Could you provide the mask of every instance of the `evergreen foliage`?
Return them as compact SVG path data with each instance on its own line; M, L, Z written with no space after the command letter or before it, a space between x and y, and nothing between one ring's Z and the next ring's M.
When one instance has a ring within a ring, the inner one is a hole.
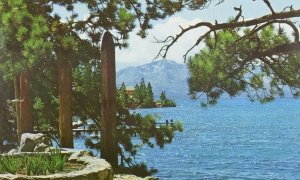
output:
M162 105L162 107L176 107L176 103L172 100L167 98L166 96L166 92L164 91L162 91L160 97L160 101L157 102L160 102Z
M144 100L144 106L145 108L149 108L155 106L154 97L153 90L152 92L152 87L150 82L148 82L146 89L146 96Z
M128 107L129 107L129 98L126 90L126 86L124 82L123 82L120 88L118 89L117 94L117 102L120 106L125 108Z
M47 25L47 21L46 16L50 11L43 7L48 6L45 2L38 1L35 3L31 3L23 0L13 1L8 0L4 0L0 2L0 23L1 31L3 38L1 47L3 47L5 51L2 55L0 66L0 70L6 72L3 74L6 79L11 79L17 74L24 70L27 70L33 67L37 62L45 60L48 55L51 55L52 47L52 43L47 38L49 34L49 29ZM41 12L42 10L45 10L42 15Z
M171 47L186 34L196 29L205 28L204 32L199 35L183 56L184 60L188 60L191 73L191 77L189 81L190 93L193 98L197 98L203 94L207 97L206 102L202 102L202 106L206 106L209 104L215 104L222 94L226 93L232 97L243 93L247 95L251 101L257 100L262 103L269 102L278 96L283 97L288 92L294 97L300 96L299 73L299 63L300 35L297 20L300 16L300 9L295 9L296 2L289 4L285 3L279 11L274 9L270 0L265 0L260 3L269 9L269 14L256 17L244 17L242 4L238 7L233 8L237 13L235 17L230 18L228 22L221 23L216 20L215 22L199 22L182 29L175 35L170 35L165 39L157 42L165 44L161 48L157 56L162 56L164 59ZM206 47L199 52L199 54L189 59L189 53L204 42ZM191 9L197 8L197 4L192 4ZM224 2L224 0L220 0L218 5Z
M133 90L133 94L132 96L128 96L128 92L127 92L125 83L123 82L121 86L118 90L118 94L117 99L118 103L124 108L134 109L137 108L154 108L158 106L159 103L163 106L161 107L176 107L176 103L172 100L171 99L167 99L165 90L163 91L160 97L160 100L154 100L154 96L151 83L149 82L148 82L146 87L145 83L146 84L143 78L142 79L140 83L135 85Z
M205 39L205 43L206 47L189 61L190 77L189 82L190 92L193 97L197 97L198 93L204 93L207 98L207 102L202 102L202 106L209 104L215 104L222 94L226 93L230 96L235 96L244 93L252 100L257 100L263 103L271 101L278 96L283 97L289 87L291 94L295 97L299 96L300 77L299 72L300 62L299 53L286 53L286 54L258 56L270 48L275 47L279 44L284 44L290 42L289 38L286 34L283 28L276 28L272 25L268 25L259 32L254 33L248 28L233 30L223 30L218 32L215 37L209 35ZM246 36L248 38L243 40L242 36Z
M94 120L96 128L100 127L100 83L99 55L101 37L104 31L114 31L116 46L127 47L126 41L129 37L129 33L138 25L139 30L138 34L142 37L147 36L147 29L151 29L151 21L165 18L185 8L196 10L211 2L207 0L200 1L190 0L161 1L117 0L107 1L97 0L0 0L0 49L0 71L8 83L22 71L28 71L33 92L35 126L41 129L57 128L59 103L58 92L59 86L57 82L61 62L68 62L72 67L72 87L73 114L84 119L90 118ZM241 13L233 20L224 24L214 24L202 22L183 30L175 37L168 37L165 42L171 43L161 49L167 51L186 31L205 26L209 29L205 35L200 37L194 47L204 39L207 47L189 61L191 76L189 81L190 91L193 97L197 97L198 93L204 93L208 99L207 103L214 104L222 94L227 93L231 96L235 96L244 92L253 100L258 100L263 103L271 101L277 96L284 96L285 86L289 87L294 97L299 96L299 71L300 63L299 52L295 51L299 48L299 32L293 23L288 18L299 17L299 10L295 10L291 7L285 12L276 13L270 5L269 1L265 0L273 14L249 21L244 20L240 21L242 8L235 8ZM124 84L119 91L118 98L118 150L121 161L120 170L124 172L124 167L131 172L138 172L135 168L142 169L142 173L146 175L146 166L142 164L135 164L134 156L143 143L151 147L157 146L162 147L166 144L171 142L175 132L182 130L181 125L176 123L171 126L163 126L155 129L157 117L148 115L143 117L139 114L130 114L126 107L132 103L124 91ZM153 94L151 84L146 85L143 79L140 84L135 86L135 91L133 97L133 105L137 107L150 107L153 103ZM77 20L78 15L74 7L78 3L88 8L89 16L84 20ZM54 11L55 5L66 9L71 15L64 22ZM285 24L291 27L294 33L294 41L288 36L282 28L275 28L274 23ZM175 105L166 96L165 92L161 93L161 102L163 106ZM87 145L97 148L101 142L92 143L87 141ZM136 134L140 143L133 143L132 134ZM88 34L88 39L82 39L80 33ZM7 124L8 117L4 118L0 123ZM250 26L256 26L252 29L246 28ZM6 129L2 124L1 130Z
M59 69L61 66L61 62L67 61L72 67L72 103L73 105L72 110L74 115L79 117L83 120L90 118L94 120L96 128L100 130L100 89L101 85L100 78L100 52L99 52L102 33L106 30L114 30L121 36L116 36L116 45L126 46L126 42L121 40L127 40L129 32L131 32L135 26L136 21L140 28L139 35L145 37L147 29L151 28L151 20L161 19L173 14L181 9L183 5L182 1L174 2L168 2L155 1L145 4L139 1L111 1L107 2L101 1L83 1L79 0L73 1L33 0L35 1L21 0L14 1L6 0L2 0L0 4L1 55L0 62L0 71L6 80L10 80L24 70L28 72L31 80L32 94L34 101L34 112L35 128L41 130L58 129L59 113L59 90L60 86L57 82L59 78ZM130 135L133 133L122 129L126 129L130 126L143 127L135 133L141 134L142 143L154 146L151 142L150 138L164 139L171 138L165 142L158 141L161 148L165 143L169 143L172 137L169 131L173 133L178 130L180 126L174 126L165 133L159 133L153 134L153 125L156 119L150 116L144 117L129 114L128 110L124 109L126 103L119 105L118 112L118 127L120 129L119 143L120 147L119 154L124 159L126 159L126 167L133 168L134 164L131 158L125 158L125 154L129 153L132 158L138 148L132 145ZM78 3L88 8L90 12L90 16L84 21L76 20L77 16L73 6ZM60 6L72 14L63 22L59 15L54 13L54 6ZM81 39L79 33L85 33L89 36L87 40ZM145 171L145 166L136 165L142 167ZM7 117L2 121L7 122ZM96 144L100 143L98 140Z

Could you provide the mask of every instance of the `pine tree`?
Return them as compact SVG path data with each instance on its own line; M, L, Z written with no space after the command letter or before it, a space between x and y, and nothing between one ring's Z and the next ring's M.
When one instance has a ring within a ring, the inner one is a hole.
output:
M3 72L6 79L11 79L15 76L16 77L15 90L17 93L20 89L20 96L16 94L16 98L20 98L23 104L16 108L21 110L17 112L20 119L18 122L19 134L25 132L32 132L33 128L32 105L32 101L30 85L30 68L34 66L36 62L45 57L47 53L46 49L51 49L51 44L44 37L49 32L46 24L46 20L43 16L39 16L40 7L44 6L43 2L34 4L23 0L15 1L4 0L0 2L0 22L1 32L5 37L2 42L6 52L4 56L1 59L1 63L0 70ZM18 83L20 74L20 88ZM28 7L34 8L32 10Z
M278 96L285 96L286 89L289 89L289 93L295 97L300 97L300 92L299 88L300 84L299 78L300 74L296 67L299 67L300 36L299 29L296 22L300 15L300 8L295 9L296 2L282 5L283 11L278 11L274 9L270 0L260 1L262 5L270 10L267 14L253 18L244 16L242 7L243 3L242 1L240 7L233 7L237 13L235 17L230 17L228 21L224 23L216 22L200 22L182 29L181 32L173 36L169 36L164 41L159 53L164 59L169 50L179 39L184 38L185 34L198 29L206 28L208 29L196 37L198 40L193 44L191 44L189 50L183 55L184 59L189 61L190 77L189 81L190 93L193 98L197 98L202 95L206 96L207 101L202 102L203 106L216 104L218 99L225 93L232 97L241 94L245 94L249 97L250 101L258 101L262 103L270 102ZM188 59L190 51L198 47L201 43L205 43L206 47L201 49L194 57ZM198 6L191 3L192 8ZM221 0L219 4L223 4Z
M154 107L154 95L152 89L151 83L149 82L148 82L146 90L146 97L144 103L144 107L146 108L150 108Z
M166 96L166 92L164 91L162 91L160 97L160 101L161 99L162 103L167 99Z
M117 96L117 100L119 105L124 108L128 108L129 103L128 105L129 98L126 91L126 86L124 82L123 82L121 86L118 91Z
M199 94L203 93L207 98L208 102L202 102L202 106L212 105L215 104L222 94L226 93L230 96L235 96L241 93L246 93L250 100L257 100L263 103L274 100L276 96L284 96L286 86L294 87L298 87L300 84L299 73L298 67L300 66L299 53L288 53L283 56L280 52L280 56L273 55L256 58L256 56L270 48L278 45L287 43L290 41L288 36L284 33L282 29L277 29L272 25L264 27L260 32L252 33L251 29L243 29L243 35L240 31L230 30L224 30L217 33L217 37L207 36L205 40L206 47L200 51L202 52L195 56L189 61L190 77L189 81L190 93L195 97ZM255 38L257 42L240 41L245 33L248 38ZM291 91L294 96L300 96L300 91L296 88L291 88Z
M140 97L141 96L140 93L141 95L140 87L137 83L134 87L133 99L135 106L136 107L137 107L141 104Z
M176 105L175 101L172 100L167 98L166 96L166 92L164 91L162 91L160 96L161 104L162 102L162 107L176 107Z
M38 92L35 88L31 93L27 90L19 94L31 94L35 101L34 106L36 111L33 117L44 117L51 116L54 125L57 121L55 108L59 103L60 107L59 113L60 125L60 134L61 142L63 147L71 147L72 141L71 116L72 118L71 97L71 91L75 89L78 96L72 98L77 99L87 103L87 105L98 103L88 97L88 103L84 97L91 96L91 87L98 86L101 82L92 85L87 82L89 85L78 87L71 87L73 81L71 75L72 72L83 73L85 77L90 77L90 74L81 71L86 69L85 65L89 65L95 58L89 59L89 62L79 62L82 58L78 51L81 47L77 45L84 41L78 36L78 31L87 33L89 38L90 47L96 47L100 48L100 40L104 30L111 30L120 35L116 40L115 45L125 46L130 32L135 28L135 22L139 22L139 34L142 38L146 36L146 30L151 28L151 21L164 18L181 10L184 5L182 1L175 2L167 1L155 1L146 4L140 1L112 1L106 2L97 0L95 1L70 1L64 0L60 1L44 0L46 1L35 0L31 1L23 0L14 1L6 0L0 1L0 24L5 38L4 43L6 50L5 57L1 58L0 67L1 72L3 72L6 79L12 79L24 72L28 73L28 78L31 77L30 82L27 87L32 87L43 89L50 93ZM100 106L95 108L78 104L73 109L79 110L78 114L83 114L96 120L100 120ZM75 21L76 15L74 8L74 4L78 2L85 4L88 8L91 14L86 20L80 21ZM57 5L61 6L73 14L68 18L67 22L63 22L58 15L53 13L53 7ZM118 136L120 144L129 148L124 149L135 153L135 148L130 148L130 143L125 144L123 138ZM141 129L151 128L155 122L151 119L152 124ZM153 136L144 132L137 132L141 134L147 134L146 138ZM47 111L43 110L43 105L51 108ZM18 88L16 88L16 97L19 97ZM125 116L129 116L129 112L124 110ZM149 143L149 140L143 138L143 142ZM100 97L100 92L96 90L96 95ZM16 78L16 87L20 84ZM99 56L99 51L92 52ZM99 66L92 66L92 69L99 68ZM94 121L98 126L100 122ZM44 73L51 76L45 77ZM76 79L77 82L84 78ZM40 119L34 122L40 123ZM94 73L99 75L98 70ZM159 142L160 146L165 143ZM78 77L76 73L72 76ZM132 120L127 120L126 123L130 122ZM161 134L156 136L165 136ZM124 155L123 151L119 153ZM33 76L33 73L38 76Z
M142 79L139 86L139 102L141 106L144 106L146 95L147 97L147 94L145 82L143 77Z
M58 79L59 95L60 104L59 115L59 126L60 142L62 147L73 148L73 139L72 116L73 118L72 109L72 64L71 60L73 57L77 48L77 41L74 39L78 36L71 33L72 29L64 27L67 25L59 23L58 29L54 32L56 33L54 37L55 40L58 41L58 45L55 48L55 52L57 56L59 73Z
M117 121L116 116L117 112L116 101L116 78L115 55L115 48L113 39L112 35L107 31L104 35L101 48L101 83L102 81L101 94L102 92L101 99L101 157L110 162L112 166L116 168L118 165L118 152L117 129Z

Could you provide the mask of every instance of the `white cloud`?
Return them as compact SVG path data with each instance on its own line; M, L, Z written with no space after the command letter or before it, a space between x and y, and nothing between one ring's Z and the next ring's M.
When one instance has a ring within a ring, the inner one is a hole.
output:
M179 26L186 27L194 24L201 21L201 19L197 18L190 20L186 19L182 17L172 17L161 23L156 24L152 29L148 31L148 35L146 39L143 39L136 35L136 31L130 34L129 43L129 47L125 49L117 49L116 52L117 70L129 66L134 66L143 64L151 62L155 57L159 51L162 46L162 44L155 43L155 38L160 40L165 39L168 35L174 35L178 34L181 30ZM186 34L177 42L171 47L167 56L167 60L168 59L174 60L180 63L184 63L183 56L188 49L196 42L197 38L203 34L203 29L199 30L194 30ZM199 47L196 47L194 51L192 51L190 55L192 55L199 51Z

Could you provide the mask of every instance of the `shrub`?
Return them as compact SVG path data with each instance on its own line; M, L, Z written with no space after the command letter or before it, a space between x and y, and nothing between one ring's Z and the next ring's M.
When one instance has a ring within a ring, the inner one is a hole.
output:
M67 161L67 159L66 155L62 155L60 150L54 150L49 154L37 154L29 156L23 155L25 156L0 156L0 174L8 173L13 174L19 173L23 174L32 175L39 175L54 174L54 173L63 171L64 168Z

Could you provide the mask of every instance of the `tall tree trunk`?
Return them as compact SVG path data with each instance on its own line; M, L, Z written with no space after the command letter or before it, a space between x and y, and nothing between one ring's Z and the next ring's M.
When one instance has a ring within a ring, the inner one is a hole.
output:
M17 132L18 142L20 142L21 136L21 131L20 114L20 76L18 75L16 75L14 79L14 86L15 98L16 102L14 104L16 109L16 113L15 116L16 114L17 126Z
M33 132L33 124L34 126L33 119L33 103L31 93L30 82L28 72L25 71L20 74L20 118L19 124L20 128L20 133Z
M115 58L115 49L113 40L112 35L108 32L106 32L103 37L101 49L101 67L102 81L101 104L101 157L105 159L115 167L118 165L117 140L116 137L116 81Z
M4 128L6 119L5 118L5 112L6 114L5 108L6 110L5 101L6 103L5 95L5 91L4 87L5 89L4 82L1 74L0 76L0 154L1 152L3 147L1 146L3 146Z
M70 63L64 57L63 59L63 54L59 54L59 97L60 101L59 120L59 131L61 147L68 148L73 148L73 138L72 119L72 109L71 105L72 97L72 69Z

